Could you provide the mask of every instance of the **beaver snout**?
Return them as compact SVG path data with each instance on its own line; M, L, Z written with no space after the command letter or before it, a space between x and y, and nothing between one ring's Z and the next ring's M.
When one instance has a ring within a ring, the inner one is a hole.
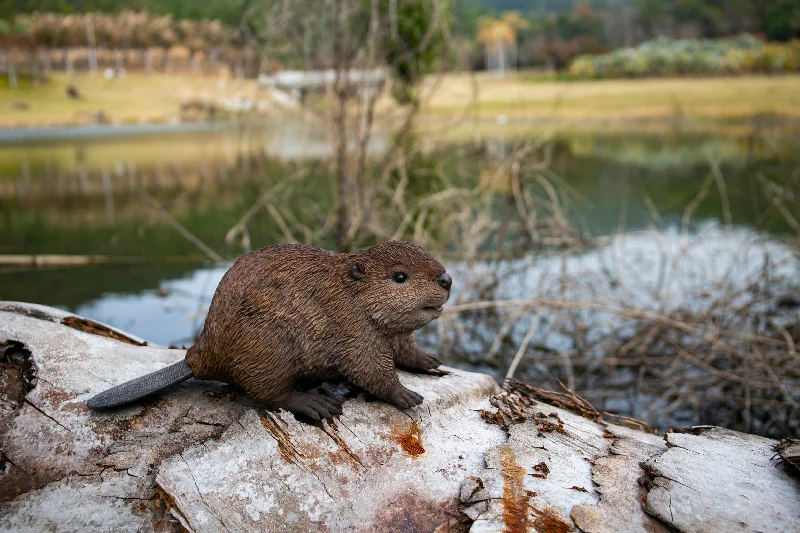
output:
M436 282L444 289L449 291L452 285L452 277L446 272L436 278Z

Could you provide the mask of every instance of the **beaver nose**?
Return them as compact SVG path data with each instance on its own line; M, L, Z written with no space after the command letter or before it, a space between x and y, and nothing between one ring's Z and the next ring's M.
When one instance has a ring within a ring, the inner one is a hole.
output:
M452 278L449 274L445 272L436 278L436 282L442 287L446 290L450 290L452 283Z

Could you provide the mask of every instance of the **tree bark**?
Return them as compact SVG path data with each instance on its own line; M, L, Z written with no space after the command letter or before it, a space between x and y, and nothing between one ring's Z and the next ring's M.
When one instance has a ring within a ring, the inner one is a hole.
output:
M0 433L5 471L0 487L0 531L135 531L160 522L200 533L223 531L438 531L582 531L604 533L800 531L800 479L776 455L777 441L709 426L671 430L662 436L605 421L592 413L567 410L556 395L547 403L534 389L514 386L502 392L490 376L448 368L446 375L398 373L401 383L424 396L423 405L404 412L383 402L351 397L345 385L331 385L325 391L344 400L341 417L310 426L285 411L266 411L238 389L218 383L191 380L137 404L110 411L89 412L85 401L97 393L184 359L186 350L156 346L116 328L51 307L0 301L0 351L9 401L0 416Z

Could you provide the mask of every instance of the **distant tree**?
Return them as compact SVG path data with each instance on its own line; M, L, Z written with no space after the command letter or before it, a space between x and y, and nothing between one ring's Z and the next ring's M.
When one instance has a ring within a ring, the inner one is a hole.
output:
M246 23L246 14L253 5L257 4L257 0L207 0L203 1L193 0L128 0L127 5L135 5L148 12L158 15L170 15L177 20L183 19L200 20L218 20L226 25L235 26Z
M111 40L114 46L115 52L116 68L121 69L124 65L124 58L123 51L129 50L132 44L135 32L140 19L138 13L127 10L120 13L115 17L111 19L112 26L111 35Z
M59 45L60 30L58 17L54 14L50 13L35 13L30 20L30 32L38 47L43 47L44 63L45 72L51 70L50 55L51 50L57 48Z
M744 32L762 32L762 18L773 6L782 2L797 5L796 1L790 0L634 0L633 4L638 10L638 23L648 39L659 36L684 37L689 33L694 37L718 38Z
M483 45L486 53L487 70L495 70L501 78L504 74L508 60L512 67L516 67L517 47L517 35L518 31L529 27L529 22L520 16L519 12L506 12L499 19L486 16L480 18L478 22L478 33L475 39Z
M763 15L763 19L762 28L768 39L782 41L792 39L800 38L800 3L796 0L777 0L769 4Z
M94 22L95 38L99 47L104 48L114 48L117 40L116 31L116 17L112 15L102 14L93 14Z
M540 16L533 19L533 28L526 36L523 47L528 53L528 59L532 64L539 65L544 64L553 68L560 68L565 66L578 55L602 52L606 50L602 22L588 2L580 1L575 3L570 11L554 14Z
M452 3L452 32L461 36L472 38L476 36L478 28L477 23L480 17L486 15L490 15L488 8L482 5L476 0L462 0Z
M34 42L30 32L30 21L29 17L21 16L17 16L10 22L0 26L0 38L3 38L4 44L9 47L19 47L30 50L34 46ZM7 65L7 70L9 81L10 88L16 88L18 84L16 69L13 61L9 61Z
M163 49L162 66L166 71L169 67L169 49L176 44L176 34L173 21L171 15L155 17L151 22L151 33L152 45Z
M202 50L206 49L207 43L205 39L206 36L203 30L203 21L185 20L177 21L177 28L179 37L181 44L189 50L190 56L190 63L192 68L195 72L199 72L199 62L197 57L197 53Z
M223 24L218 20L211 20L202 22L202 32L205 45L208 50L210 59L212 64L212 68L216 69L218 62L220 50L221 46L226 42L229 32Z
M379 4L379 9L388 12L391 4L395 3L396 15L389 17L391 26L390 31L382 33L378 38L378 55L391 70L394 82L392 86L395 99L402 104L418 103L416 91L417 85L424 75L430 72L439 57L443 54L444 41L441 35L431 31L432 24L437 24L432 19L433 14L429 3L425 0L409 0L388 2L384 1ZM449 20L449 4L443 1L439 3L438 24L447 27Z
M18 14L40 12L51 12L56 14L105 13L119 13L127 10L144 11L158 15L171 15L176 19L217 19L228 25L235 25L240 23L245 12L253 0L208 0L204 1L190 0L0 0L0 18L9 19Z
M70 74L74 73L74 68L72 56L69 49L72 48L86 45L86 31L82 16L76 15L68 15L59 18L58 25L58 42L62 49L65 70Z
M144 12L129 12L130 17L127 21L130 26L128 46L136 50L139 50L141 54L141 60L146 74L150 74L152 70L150 48L154 43L152 16Z
M586 2L577 2L571 11L559 14L556 18L555 29L557 36L564 40L570 40L582 36L591 36L596 37L600 32L599 22L592 9Z
M334 230L338 250L348 250L363 243L364 228L377 225L374 200L385 179L402 160L420 107L417 85L423 74L442 66L437 59L446 51L449 22L449 3L443 0L295 0L258 0L257 34L266 57L293 68L333 70L333 81L327 90L328 97L322 109L315 109L313 104L307 107L309 112L318 113L330 132L334 153L330 162L334 172L337 197ZM390 74L393 93L404 106L404 116L397 120L392 143L380 163L370 165L367 150L373 135L376 107L382 88L374 86L362 86L353 79L354 71L381 71ZM229 235L228 242L237 235Z

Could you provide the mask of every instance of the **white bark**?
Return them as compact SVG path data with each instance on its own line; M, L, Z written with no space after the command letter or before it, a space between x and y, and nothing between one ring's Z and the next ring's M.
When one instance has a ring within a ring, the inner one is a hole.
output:
M180 360L185 352L154 345L139 346L96 334L98 325L88 321L95 334L61 324L71 314L41 306L1 302L0 307L0 364L24 347L35 367L34 387L20 404L7 404L0 420L6 474L0 477L0 531L162 531L166 522L193 531L444 531L460 513L473 519L471 532L506 531L666 532L670 526L682 531L800 531L800 481L771 458L771 440L714 428L699 428L690 433L670 433L664 438L610 424L601 424L537 401L520 411L526 419L504 430L483 420L479 410L494 411L488 399L499 390L489 376L454 370L444 377L399 372L402 383L425 396L424 404L405 413L381 401L367 402L362 396L346 400L343 414L336 422L313 426L301 423L287 412L265 412L238 389L211 382L189 381L140 404L109 412L88 412L84 402L99 391Z
M149 76L152 72L152 59L151 50L149 47L144 50L144 66L145 74Z
M776 454L774 440L713 427L699 427L688 433L670 433L666 435L667 451L650 459L646 464L653 477L653 487L648 494L647 509L651 514L667 520L680 530L687 532L704 532L714 530L734 533L756 531L777 533L791 531L800 531L800 480L786 475L782 468L777 468L773 458Z
M95 38L94 23L91 17L87 17L86 26L88 49L88 59L90 72L95 73L97 70L97 54Z

